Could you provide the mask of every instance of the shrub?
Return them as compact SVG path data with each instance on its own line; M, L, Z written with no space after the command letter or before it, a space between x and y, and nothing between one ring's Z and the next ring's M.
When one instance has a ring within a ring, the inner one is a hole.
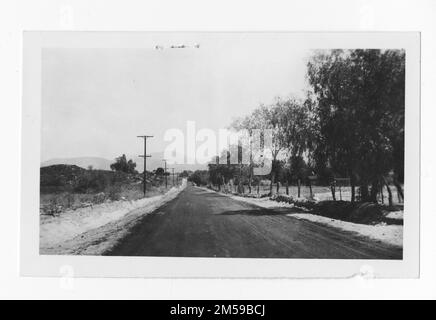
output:
M383 214L378 205L374 203L370 203L366 202L364 203L360 203L355 206L350 214L350 221L358 222L368 224L366 223L376 222L383 218Z
M316 204L313 208L313 213L331 218L336 219L358 223L362 223L367 224L372 222L376 222L383 218L383 214L378 205L373 203L363 202L365 203L353 203L345 201L323 201Z
M89 171L80 176L77 180L74 186L74 191L80 193L99 192L104 191L106 187L110 185L110 181L109 177L100 171L92 170L94 171Z
M107 191L109 199L113 201L115 201L120 200L121 196L121 187L117 184L109 187Z
M115 159L115 163L111 164L110 166L111 170L113 170L119 172L129 173L133 174L137 172L135 169L137 164L130 159L128 161L124 153L123 155Z
M295 202L293 197L291 196L284 195L278 194L280 195L274 194L275 195L271 196L271 200L273 200L279 202L283 202L291 204Z

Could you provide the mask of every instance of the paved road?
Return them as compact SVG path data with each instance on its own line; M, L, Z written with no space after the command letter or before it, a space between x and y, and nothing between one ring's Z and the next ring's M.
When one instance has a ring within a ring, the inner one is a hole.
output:
M283 210L271 210L234 200L228 197L189 185L177 198L169 202L153 213L143 217L119 243L115 248L104 254L123 256L237 257L244 258L320 258L377 259L401 259L403 250L388 246L325 226L287 216Z

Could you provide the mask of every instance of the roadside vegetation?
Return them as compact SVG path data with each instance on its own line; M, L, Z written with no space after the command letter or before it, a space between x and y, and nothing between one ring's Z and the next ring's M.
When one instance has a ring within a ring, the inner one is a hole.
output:
M81 208L88 207L106 202L123 200L124 201L133 201L144 197L142 188L143 180L143 175L139 173L135 170L136 164L131 160L126 160L125 154L115 159L115 161L111 166L112 171L106 170L96 170L91 167L84 168L73 165L66 165L60 164L40 168L40 213L44 215L58 215L67 210L75 210ZM165 175L161 167L156 170L151 172L147 172L147 197L152 197L163 193L167 190L165 186ZM172 187L172 179L168 178L167 172L168 184L168 188Z
M271 200L301 204L314 213L343 220L364 223L386 221L387 212L402 210L404 173L405 54L403 50L324 50L314 52L307 64L307 78L310 88L303 99L292 97L277 97L273 103L260 105L251 114L234 120L229 127L235 130L246 130L251 136L254 129L271 129L273 133L271 150L272 158L272 171L266 176L253 176L254 161L242 163L242 149L237 147L239 163L231 164L228 150L209 163L208 170L196 171L189 176L190 181L221 192L247 197L259 198L266 197Z

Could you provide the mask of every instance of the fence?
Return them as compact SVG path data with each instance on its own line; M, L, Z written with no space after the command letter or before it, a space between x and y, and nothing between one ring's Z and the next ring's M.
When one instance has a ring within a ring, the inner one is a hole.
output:
M333 200L332 192L330 186L322 186L312 185L312 192L315 199L319 201ZM336 200L351 201L351 186L343 184L337 183L335 190ZM270 193L270 184L265 182L264 182L259 185L252 185L251 190L251 194L256 195L266 195ZM277 193L277 184L273 184L272 191L273 194L279 194L286 195L286 186L282 184L279 184L279 188ZM300 190L300 196L306 198L310 198L310 188L306 185L301 185ZM378 202L386 204L388 203L388 193L385 187L383 189L383 194L378 194ZM237 193L238 189L237 185L227 184L225 187L221 186L222 190L226 192ZM398 197L396 188L394 186L390 186L392 192L393 202L395 204L399 204L403 202ZM288 190L290 195L296 197L298 196L298 187L294 185L289 185ZM246 194L250 193L248 185L243 185L243 192ZM359 194L358 188L356 188L356 196L360 195Z

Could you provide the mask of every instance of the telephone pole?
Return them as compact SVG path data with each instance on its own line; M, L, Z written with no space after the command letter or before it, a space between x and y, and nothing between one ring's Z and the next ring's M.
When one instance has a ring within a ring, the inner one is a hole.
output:
M166 188L168 187L167 184L168 184L167 181L168 183L167 178L167 160L165 159L161 160L165 162L164 174L165 176L165 184Z
M143 190L144 196L145 198L146 192L146 159L147 157L151 157L151 155L147 155L147 151L146 146L147 138L151 138L154 136L147 135L144 135L140 136L136 136L139 138L143 138L144 140L144 153L143 155L139 155L139 157L143 157L144 159L144 164L143 181Z

